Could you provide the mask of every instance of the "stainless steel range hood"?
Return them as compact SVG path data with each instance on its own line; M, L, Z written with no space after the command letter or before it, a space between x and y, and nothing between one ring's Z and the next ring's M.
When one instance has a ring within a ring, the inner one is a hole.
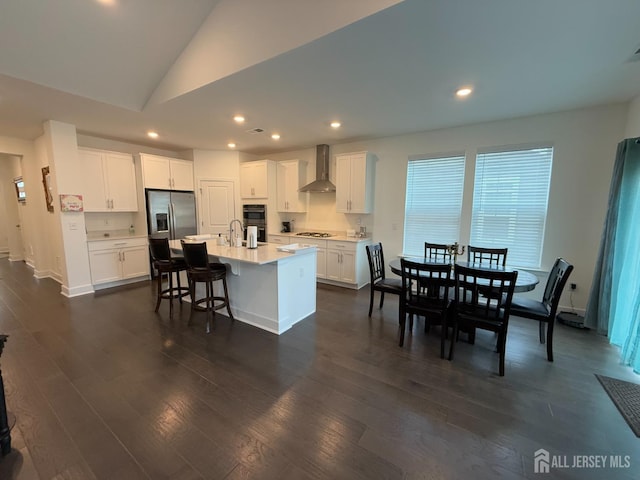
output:
M329 181L329 168L330 162L329 145L322 144L316 146L316 180L299 189L300 192L325 193L336 192L336 187Z

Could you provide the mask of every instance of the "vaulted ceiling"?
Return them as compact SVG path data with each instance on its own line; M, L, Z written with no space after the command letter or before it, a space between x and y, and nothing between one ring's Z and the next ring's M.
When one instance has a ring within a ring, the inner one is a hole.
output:
M0 136L33 139L42 133L42 121L52 119L74 124L82 133L175 149L225 149L232 140L240 151L264 153L440 128L629 100L640 93L640 38L640 3L636 0L546 0L528 1L496 0L254 0L3 0L0 4ZM474 93L462 102L452 94L461 85L473 85ZM248 119L242 126L232 122L238 112ZM145 135L155 129L161 137L154 142ZM328 123L338 119L343 127L333 131ZM261 134L246 133L253 128L265 129ZM275 132L282 136L277 142L269 137Z

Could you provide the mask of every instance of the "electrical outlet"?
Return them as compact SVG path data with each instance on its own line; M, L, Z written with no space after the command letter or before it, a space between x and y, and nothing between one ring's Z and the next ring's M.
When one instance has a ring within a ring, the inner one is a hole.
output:
M571 283L570 286L571 290L576 290L577 288L577 284L575 283Z

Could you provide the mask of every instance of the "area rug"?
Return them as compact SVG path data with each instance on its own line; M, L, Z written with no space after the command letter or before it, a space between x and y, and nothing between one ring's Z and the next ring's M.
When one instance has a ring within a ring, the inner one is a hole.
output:
M633 383L601 375L595 374L597 378L626 421L637 437L640 437L640 385Z

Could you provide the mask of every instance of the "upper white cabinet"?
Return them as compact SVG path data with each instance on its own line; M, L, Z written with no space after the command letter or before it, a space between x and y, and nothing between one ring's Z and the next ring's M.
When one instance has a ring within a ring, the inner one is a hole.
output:
M140 154L142 165L143 179L145 188L172 190L194 191L194 175L193 162L187 160L177 159L147 154Z
M298 189L306 183L306 163L298 160L282 161L277 163L277 207L279 212L307 212L307 194L299 192Z
M368 152L353 153L338 155L336 157L336 206L337 212L346 213L368 214L372 212L373 206L373 194L374 166L373 159Z
M274 174L274 162L267 160L261 160L259 161L246 162L240 164L240 191L242 199L267 199L269 196L270 177Z
M135 170L133 157L129 154L91 149L78 148L83 167L83 183L84 189L83 196L84 212L130 212L138 210Z

